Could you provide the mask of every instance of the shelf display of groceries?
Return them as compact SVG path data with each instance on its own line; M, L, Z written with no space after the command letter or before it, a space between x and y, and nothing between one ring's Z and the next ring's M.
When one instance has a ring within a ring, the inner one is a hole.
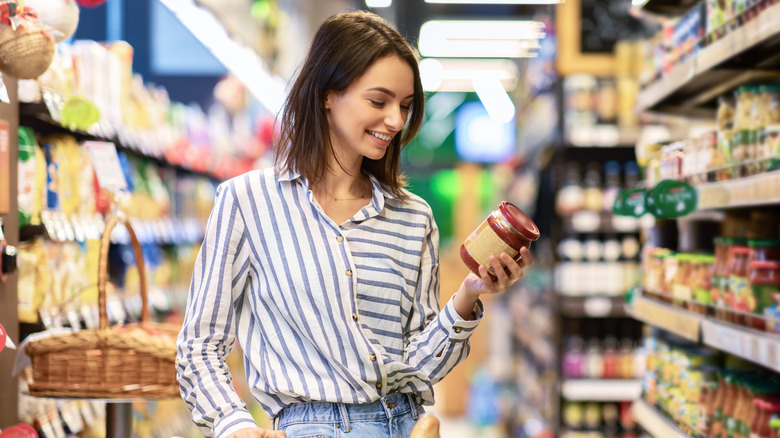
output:
M562 409L562 425L561 438L635 438L648 436L640 432L633 415L631 401L616 402L564 402Z
M721 226L721 235L711 240L714 253L699 252L677 253L667 248L647 247L643 257L643 276L644 294L700 315L761 331L780 334L780 311L778 307L780 284L780 243L777 212L769 209L728 211Z
M619 296L638 282L638 256L640 247L637 235L638 223L637 218L613 215L612 208L618 191L623 187L634 187L637 183L639 169L634 161L620 162L611 160L601 165L595 162L587 163L583 177L578 161L566 162L562 185L556 197L556 212L562 218L564 233L557 246L558 262L555 267L555 277L556 291L562 296Z
M739 87L734 92L719 97L716 118L713 122L714 129L694 138L668 143L654 143L637 146L637 157L646 167L646 183L649 188L665 179L684 180L692 184L720 183L744 177L761 175L767 172L780 169L780 85L771 84L759 85L752 84Z
M665 415L676 423L678 430L688 436L715 437L775 437L780 430L780 376L776 373L736 357L708 348L682 341L663 332L655 332L645 337L645 347L647 351L647 366L643 381L643 400L658 411L658 415ZM651 412L644 411L637 416L637 421L648 430L657 430L654 425L657 421Z
M601 319L579 318L568 318L564 323L562 334L561 373L564 380L620 380L627 381L641 377L644 364L644 356L641 339L641 324L631 319L623 318L605 318Z
M252 101L244 89L236 94L235 101L225 101L224 95L215 91L216 103L205 111L196 104L186 105L171 101L165 88L143 83L143 79L132 71L133 48L125 42L100 43L87 40L77 40L71 44L59 42L51 67L36 81L19 81L19 99L23 104L20 112L22 123L55 124L80 135L85 134L112 141L140 155L221 179L227 179L252 169L257 159L266 158L271 146L274 126L273 117ZM229 76L223 82L236 81Z
M645 88L639 98L641 108L646 109L666 97L678 87L737 55L777 36L778 32L777 0L731 0L719 1L701 0L694 3L683 15L663 17L661 27L655 36L642 42L642 70L640 79Z
M19 193L18 197L21 243L19 247L19 319L22 324L41 324L45 327L93 327L97 320L97 284L99 241L103 231L105 218L112 213L112 201L127 215L142 246L147 273L151 306L162 316L182 307L207 218L214 200L216 182L210 178L157 165L153 162L118 152L128 190L124 197L112 200L110 194L100 187L87 150L72 137L60 134L38 137L28 126L19 129ZM122 226L114 228L109 256L111 283L108 311L112 322L128 322L140 315L140 298L138 294L138 276L126 229Z

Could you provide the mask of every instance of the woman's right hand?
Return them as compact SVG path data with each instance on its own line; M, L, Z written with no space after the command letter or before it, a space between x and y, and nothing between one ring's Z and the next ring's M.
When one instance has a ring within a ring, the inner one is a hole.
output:
M286 438L286 433L283 431L278 431L268 430L257 427L253 428L247 428L241 429L227 436L226 438Z

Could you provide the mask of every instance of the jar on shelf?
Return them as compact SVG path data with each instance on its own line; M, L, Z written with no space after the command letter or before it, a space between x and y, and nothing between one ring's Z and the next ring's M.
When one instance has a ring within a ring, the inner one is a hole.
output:
M718 100L717 121L718 130L717 133L717 145L713 167L717 169L716 178L719 181L730 179L731 175L727 167L732 161L732 146L734 134L734 125L736 109L735 106L735 97L732 95L721 95Z
M780 239L748 239L748 246L750 250L749 263L756 261L780 261Z
M687 308L692 298L692 291L691 282L693 270L693 261L695 257L693 254L683 253L676 254L677 266L672 282L672 289L673 305L680 307Z
M485 266L491 276L495 276L489 260L491 255L498 256L503 252L515 259L519 256L521 247L530 247L532 242L537 240L540 236L539 229L529 217L516 206L505 201L482 222L472 234L468 236L461 246L460 251L461 258L471 271L479 276L479 265ZM508 270L499 259L504 269Z
M755 436L761 438L770 438L772 433L771 422L780 417L780 401L776 398L762 398L764 397L755 399L754 403L758 410L758 415L755 424Z
M780 418L774 418L769 422L770 434L770 438L780 438Z
M746 321L746 325L761 330L768 330L776 333L780 331L780 312L778 312L778 299L780 299L780 261L755 261L750 263L748 268L749 274L748 281L750 286L751 294L754 300L750 315Z
M713 255L698 255L694 257L693 267L693 277L691 283L691 287L693 290L693 299L690 308L693 312L701 315L706 316L711 303L710 297L711 291L712 274L714 259Z
M730 249L729 258L729 285L728 292L726 296L726 302L729 313L727 315L727 321L739 324L744 324L744 316L748 311L748 305L751 299L751 292L748 283L748 268L749 248L745 245L733 244Z
M763 170L767 170L772 168L776 157L780 156L780 85L771 84L773 85L765 85L761 87L764 104L764 130L761 139L761 157L763 160Z

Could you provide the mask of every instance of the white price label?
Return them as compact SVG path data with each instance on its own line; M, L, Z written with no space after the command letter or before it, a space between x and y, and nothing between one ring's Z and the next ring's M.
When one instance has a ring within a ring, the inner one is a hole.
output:
M99 185L104 188L113 193L127 189L127 185L114 143L109 142L91 141L84 142L84 144L92 160L93 166L97 175Z

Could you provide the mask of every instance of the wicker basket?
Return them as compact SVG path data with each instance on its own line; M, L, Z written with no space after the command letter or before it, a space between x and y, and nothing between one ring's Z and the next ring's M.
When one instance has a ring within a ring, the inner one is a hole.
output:
M19 79L36 79L48 69L53 59L55 48L55 42L40 31L31 31L27 32L17 31L15 36L0 43L0 70Z
M30 395L65 397L114 399L135 398L156 399L180 397L174 362L176 354L175 342L168 324L150 324L144 265L141 247L132 228L126 219L116 216L108 220L101 241L98 282L99 328L52 336L29 342L24 349L32 361L32 377L29 387ZM129 232L140 277L140 291L142 299L141 327L109 327L106 306L107 265L111 231L119 221L123 222Z

